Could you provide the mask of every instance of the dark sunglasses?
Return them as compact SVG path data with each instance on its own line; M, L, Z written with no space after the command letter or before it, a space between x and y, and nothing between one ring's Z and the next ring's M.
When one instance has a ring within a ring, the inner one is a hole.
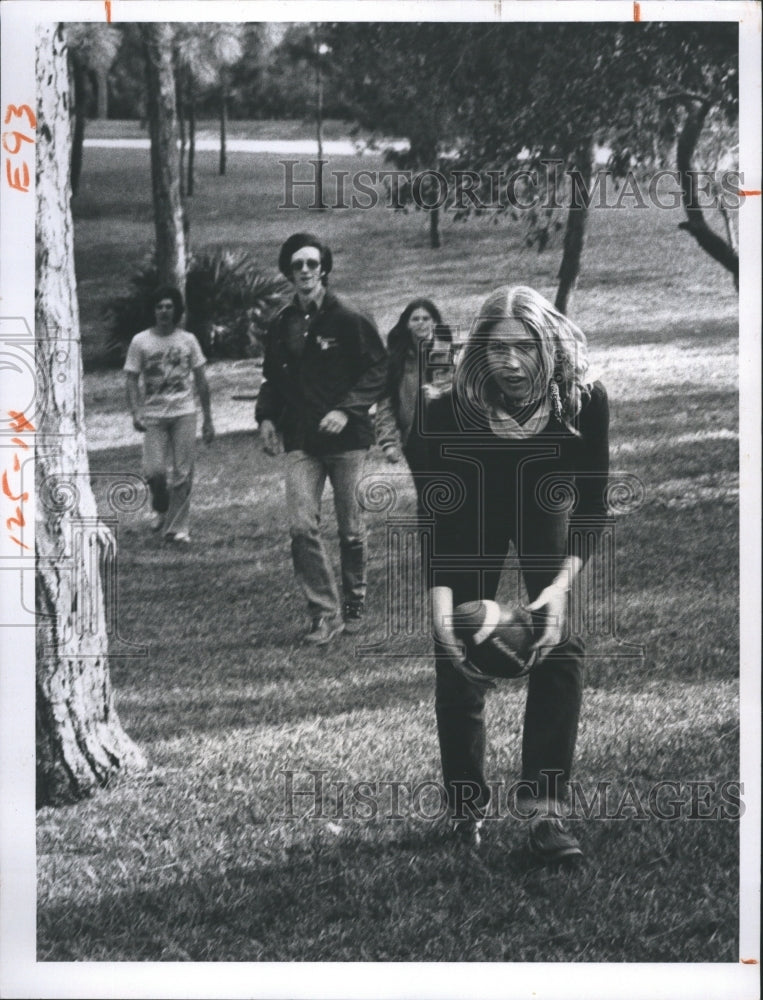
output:
M291 271L301 271L306 266L309 271L316 271L320 266L320 261L313 259L304 259L291 262Z

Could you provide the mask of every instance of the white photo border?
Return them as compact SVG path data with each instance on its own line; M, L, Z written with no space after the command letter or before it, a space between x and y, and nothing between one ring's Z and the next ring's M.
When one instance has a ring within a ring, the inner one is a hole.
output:
M739 210L740 278L740 337L741 629L741 673L742 777L746 810L740 824L740 963L614 964L512 963L510 967L488 963L37 963L35 954L34 631L27 621L0 634L0 856L3 892L0 898L0 995L7 997L371 997L497 998L501 997L586 998L709 997L720 1000L757 995L759 971L760 805L760 751L761 353L761 198L749 196ZM722 0L702 2L616 2L452 0L322 0L260 0L256 2L146 2L115 0L111 3L4 0L2 7L2 105L35 105L35 23L47 21L105 21L109 10L112 21L248 20L267 21L385 20L498 21L698 21L738 21L740 25L740 165L746 189L761 191L761 131L760 4ZM4 164L0 180L0 242L1 278L0 319L19 318L34 329L34 193L23 194L8 189ZM17 564L4 562L0 576L3 614L25 616L9 579L15 580Z

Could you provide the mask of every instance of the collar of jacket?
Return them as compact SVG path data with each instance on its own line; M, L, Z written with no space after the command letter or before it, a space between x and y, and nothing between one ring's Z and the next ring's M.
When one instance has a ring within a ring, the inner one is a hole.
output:
M326 288L315 313L309 313L316 316L319 313L335 307L338 303L337 297ZM299 301L299 297L296 293L288 305L298 311L301 315L305 315L305 310Z

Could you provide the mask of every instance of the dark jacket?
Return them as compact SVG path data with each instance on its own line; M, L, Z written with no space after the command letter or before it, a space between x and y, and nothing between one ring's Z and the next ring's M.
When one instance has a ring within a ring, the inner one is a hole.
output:
M374 441L373 422L367 410L384 392L387 362L385 349L374 325L368 318L344 305L335 295L326 290L320 308L306 315L296 298L281 310L271 323L266 337L262 384L255 412L257 421L271 420L281 433L286 451L299 450L318 455L368 448ZM350 418L339 435L321 433L317 427L324 416L333 409L343 410Z
M473 411L466 413L452 391L429 403L421 432L427 443L426 473L434 481L443 480L442 497L451 492L452 500L434 510L434 554L452 563L452 569L442 571L435 582L478 597L480 567L504 557L512 541L520 557L560 560L570 552L570 527L584 527L588 548L578 553L585 561L594 550L608 517L607 490L609 462L608 428L609 414L606 389L597 381L585 400L576 422L577 436L551 416L546 427L536 435L521 440L498 437Z
M377 443L384 449L402 444L404 449L411 434L417 435L421 405L420 389L423 384L434 382L436 376L447 382L452 381L453 365L453 346L450 340L436 338L421 349L410 343L407 348L392 350L388 337L389 356L385 397L378 404L375 423Z

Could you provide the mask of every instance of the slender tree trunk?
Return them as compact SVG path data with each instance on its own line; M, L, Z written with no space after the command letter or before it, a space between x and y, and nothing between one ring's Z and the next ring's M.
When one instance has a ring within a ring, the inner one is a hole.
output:
M227 162L227 90L225 81L223 81L221 94L220 109L220 141L219 164L219 173L222 177L226 174Z
M416 144L411 146L411 164L425 171L437 171L439 163L438 158L438 144L435 131L428 128L416 139ZM434 188L431 181L427 180L422 186L423 205L429 204L429 197L432 192L435 197L432 203L433 207L425 209L428 217L429 240L431 249L437 249L441 248L440 223L440 206L436 203L439 199L440 191Z
M177 125L174 76L172 62L172 26L163 22L142 23L141 28L146 58L149 126L151 141L151 159L153 198L156 238L156 257L160 281L174 285L183 293L185 288L186 258L186 245L183 223L183 209L180 191L180 175L177 151Z
M430 248L437 249L441 247L441 241L439 227L440 208L434 208L429 211L429 222L430 244Z
M573 199L568 212L564 239L562 260L558 274L559 284L555 300L555 307L564 314L568 313L572 293L578 279L588 219L589 200L593 170L593 140L589 138L580 143L575 152L575 165L585 191L573 189Z
M88 95L88 78L87 71L77 56L70 54L71 74L73 85L73 130L71 146L71 192L74 197L78 192L83 160L84 139L86 123L86 106Z
M189 139L188 146L188 167L187 196L192 197L194 193L195 150L196 121L195 116L195 94L192 88L189 96L188 109Z
M103 583L99 569L100 556L114 541L109 529L99 521L90 484L81 392L82 379L69 180L70 130L66 49L62 25L44 24L39 28L36 69L37 88L36 201L37 211L35 313L38 366L45 376L39 380L40 405L37 411L35 477L37 498L36 547L36 609L38 617L36 679L36 737L38 804L54 804L78 800L108 782L114 774L145 766L143 754L123 731L115 707L110 683Z
M707 224L703 211L699 204L697 175L692 169L692 159L696 145L711 105L709 101L700 103L687 98L685 102L687 117L677 142L677 165L681 179L682 201L687 217L678 227L688 232L694 237L702 249L731 273L736 287L739 281L739 262L738 253L730 241L726 241Z
M317 92L316 109L317 169L317 210L325 211L326 207L323 196L324 178L323 143L323 78L320 51L316 57L316 88Z
M726 233L726 240L728 245L733 252L738 255L738 244L735 233L733 229L729 212L721 200L719 210L724 222L724 226Z
M179 137L178 168L179 176L179 188L181 200L186 197L186 149L187 145L186 134L186 113L182 82L182 73L181 71L176 79L176 102Z
M95 70L97 82L97 119L108 119L108 70L101 66Z

